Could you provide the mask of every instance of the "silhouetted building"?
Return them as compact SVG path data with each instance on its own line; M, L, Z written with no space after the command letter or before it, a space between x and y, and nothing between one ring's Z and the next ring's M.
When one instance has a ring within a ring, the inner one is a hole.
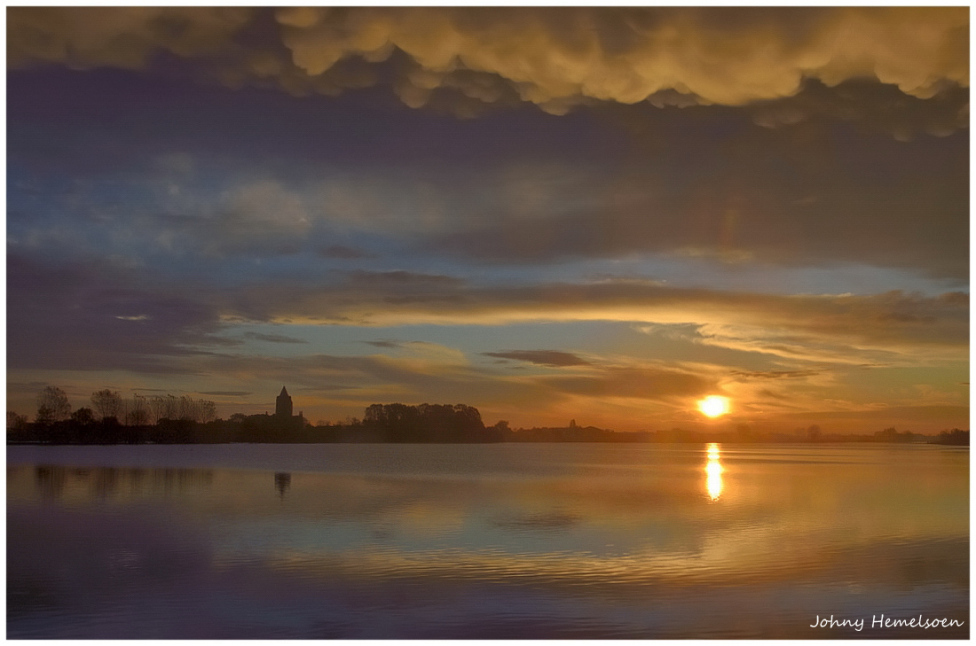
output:
M293 406L292 399L289 395L284 385L280 393L276 400L276 411L275 415L280 418L288 419L290 420L293 415Z

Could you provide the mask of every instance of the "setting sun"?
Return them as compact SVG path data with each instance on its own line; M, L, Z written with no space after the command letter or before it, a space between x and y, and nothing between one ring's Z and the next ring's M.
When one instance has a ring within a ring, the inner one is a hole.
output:
M728 413L730 409L730 402L729 398L720 396L708 396L698 402L698 409L706 416L710 418L714 418Z

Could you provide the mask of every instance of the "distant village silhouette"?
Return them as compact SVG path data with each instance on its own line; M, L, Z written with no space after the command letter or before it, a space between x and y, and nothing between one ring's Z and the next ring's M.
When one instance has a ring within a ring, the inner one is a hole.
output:
M463 404L373 404L365 408L363 419L350 418L343 423L310 423L301 411L295 416L293 401L284 385L275 399L275 414L232 414L228 420L216 418L216 406L212 401L170 396L149 398L134 396L130 406L117 391L103 390L91 394L93 408L84 407L72 411L65 392L49 385L39 395L35 422L8 410L7 444L147 444L284 443L468 443L529 442L701 443L706 442L774 443L845 442L927 443L969 446L969 430L952 429L933 436L888 428L870 435L824 433L817 425L788 433L762 433L741 425L734 431L704 432L680 429L652 431L621 432L590 426L579 426L573 418L567 427L540 427L512 429L505 419L486 427L477 408Z

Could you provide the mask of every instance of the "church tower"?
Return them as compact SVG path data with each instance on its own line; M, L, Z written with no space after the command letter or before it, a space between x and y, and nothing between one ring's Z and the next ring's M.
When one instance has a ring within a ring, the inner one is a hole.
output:
M283 386L280 394L276 399L276 410L275 415L280 418L291 419L293 412L293 406L292 399L287 392L286 388Z

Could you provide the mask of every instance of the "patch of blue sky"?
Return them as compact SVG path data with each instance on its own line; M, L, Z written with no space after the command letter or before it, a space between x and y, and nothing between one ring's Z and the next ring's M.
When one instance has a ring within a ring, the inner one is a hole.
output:
M580 259L565 263L535 267L510 266L498 270L498 276L509 275L524 280L559 279L579 281L622 279L656 281L667 287L706 289L777 294L873 294L894 290L917 292L931 296L954 290L968 291L968 282L950 278L933 278L905 269L853 263L833 263L820 266L783 266L750 261L726 262L716 258L679 256L672 254L635 254L617 259Z
M402 256L378 261L392 268L449 275L466 279L475 285L518 286L545 283L587 283L620 280L658 282L664 287L775 294L873 294L897 290L933 296L949 291L969 291L968 282L951 278L933 278L909 269L837 262L818 266L783 266L751 261L727 262L715 258L681 256L673 254L631 254L615 258L571 258L556 262L529 264L481 264L466 262L462 259L432 255L424 257Z

